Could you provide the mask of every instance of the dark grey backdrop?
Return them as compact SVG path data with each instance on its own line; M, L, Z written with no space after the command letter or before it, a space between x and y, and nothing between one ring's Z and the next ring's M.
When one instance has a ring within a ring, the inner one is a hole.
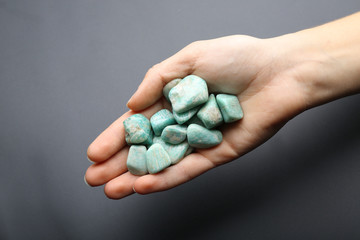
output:
M188 183L169 191L146 196L134 195L119 201L107 200L101 188L90 188L83 183L83 176L90 163L86 159L86 147L99 133L126 110L125 104L137 87L149 67L171 55L192 41L240 33L266 38L318 25L360 10L360 0L329 0L295 1L284 0L208 1L163 1L29 0L1 0L0 5L0 140L0 239L156 239L256 239L360 239L360 132L359 95L350 97L307 111L290 122L272 139L246 156L209 172Z

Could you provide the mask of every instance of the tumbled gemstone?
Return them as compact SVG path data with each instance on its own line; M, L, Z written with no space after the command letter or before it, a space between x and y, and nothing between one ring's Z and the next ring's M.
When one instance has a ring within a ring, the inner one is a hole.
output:
M213 95L212 93L209 97L208 101L203 105L199 111L198 110L197 117L202 121L206 128L210 129L220 125L223 123L223 118L221 114L220 110L215 99L214 93Z
M178 124L182 124L186 122L192 118L192 117L196 115L201 106L200 106L193 108L187 111L182 113L178 113L174 111L173 112L174 117L176 121Z
M172 113L168 110L166 109L162 109L156 113L150 118L150 122L154 132L156 136L160 136L164 128L169 125L176 124L176 122L174 118Z
M128 156L127 159L127 167L130 173L134 174L135 175L144 175L148 173L147 168L146 153L147 151L145 146L139 145L132 145L129 150Z
M216 130L210 130L206 128L196 124L191 124L188 126L187 133L187 137L189 145L196 148L209 148L217 145L221 143L222 139L222 134L220 131Z
M163 170L172 164L169 156L168 154L161 144L157 143L155 143L148 149L146 153L146 157L148 172L152 174L157 173Z
M126 141L129 145L134 144L141 144L147 141L151 138L150 134L151 130L150 122L144 115L140 114L135 114L131 116L124 120L123 124L125 129L125 137Z
M165 149L169 156L172 164L176 164L177 163L184 158L186 153L189 148L189 145L187 141L185 141L181 143L176 145L170 144L162 140L161 137L154 137L153 142L153 144L157 143L162 145L164 149Z
M193 147L189 146L189 147L185 153L184 157L185 157L189 155L194 152L195 149Z
M222 114L224 121L227 123L233 122L239 120L243 118L243 112L238 99L237 96L233 95L225 94L219 94L216 96L216 100Z
M182 79L175 79L171 81L164 86L163 90L163 94L164 96L167 100L168 101L170 102L169 97L169 93L172 88L178 84L181 80Z
M206 102L208 98L208 89L205 81L201 78L197 76L193 75L189 75L183 79L174 87L170 90L169 94L169 98L171 102L174 111L178 113L182 113Z
M186 134L187 126L179 125L170 125L166 127L165 127L162 132L161 137L165 142L172 144L178 144L182 142L186 139Z
M203 122L196 116L198 115L196 115L194 116L184 124L190 125L191 124L196 124L202 126L204 126Z

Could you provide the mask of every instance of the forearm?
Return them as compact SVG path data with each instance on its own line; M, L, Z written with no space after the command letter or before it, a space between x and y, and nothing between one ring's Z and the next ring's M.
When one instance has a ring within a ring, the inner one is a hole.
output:
M282 63L287 71L293 71L296 79L302 87L306 99L307 109L339 98L360 92L360 12L344 18L313 28L280 37L276 40L285 41L290 46L283 49L278 49L280 55L283 59L287 59Z

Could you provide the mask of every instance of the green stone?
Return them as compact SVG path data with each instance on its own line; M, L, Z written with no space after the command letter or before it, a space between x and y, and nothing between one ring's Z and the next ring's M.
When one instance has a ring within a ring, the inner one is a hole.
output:
M188 150L186 151L184 157L188 156L189 155L194 152L195 149L193 147L189 146Z
M169 94L169 98L172 105L174 111L178 113L182 113L204 103L208 100L208 89L205 81L201 78L197 76L193 75L189 75L183 79L174 87L170 90Z
M197 117L197 115L196 115L194 116L190 119L190 120L185 123L185 124L189 125L192 124L196 124L202 126L204 126L203 122Z
M219 94L216 96L216 100L221 112L225 122L228 123L233 122L239 120L243 118L243 112L240 104L238 99L235 95L223 94Z
M186 136L187 126L179 125L170 125L166 127L165 127L161 135L162 140L163 140L168 143L173 144L178 144L182 142L186 139Z
M160 138L162 137L154 137L153 141L154 145L156 143L161 144L168 154L171 160L171 163L174 164L178 163L179 161L183 159L186 155L185 155L189 148L189 145L187 141L185 141L179 144L175 145L167 143Z
M166 109L162 109L156 113L150 118L150 122L154 132L156 136L160 136L162 132L162 131L166 126L176 124L176 122L174 118L172 113L168 110Z
M144 175L148 173L147 167L146 154L147 151L145 146L139 145L132 145L129 150L128 156L127 159L127 167L130 173L134 174L135 175Z
M151 129L150 122L144 115L140 114L135 114L131 116L124 120L123 124L125 129L125 137L126 141L129 145L136 144L141 144L148 141L151 137Z
M210 130L206 128L196 124L192 124L188 126L187 133L188 142L190 146L197 148L209 148L217 145L221 143L222 139L222 134L220 131L216 130Z
M168 101L170 102L169 97L169 93L172 88L178 84L181 80L182 79L175 79L171 81L164 86L163 90L163 94L164 96L167 100Z
M201 107L202 106L198 106L198 107L193 108L187 111L182 113L178 113L174 111L173 112L174 117L176 121L178 124L182 124L186 122L192 118L194 116L195 116L198 111Z
M223 123L223 118L219 108L216 101L214 94L210 94L208 101L203 105L199 111L198 110L197 117L202 121L206 128L210 129L220 125Z
M146 157L148 172L152 174L158 173L166 168L171 165L171 161L169 156L165 149L163 148L161 144L157 143L155 143L148 149L146 153Z

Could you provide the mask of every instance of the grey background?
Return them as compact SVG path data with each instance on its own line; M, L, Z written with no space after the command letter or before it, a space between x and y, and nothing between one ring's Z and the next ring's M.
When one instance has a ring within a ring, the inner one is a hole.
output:
M272 139L244 157L206 173L192 181L169 191L143 196L135 194L118 202L105 198L102 187L90 188L83 183L83 175L90 164L86 159L86 149L93 139L114 120L127 110L125 104L137 87L149 67L170 56L192 41L242 33L263 38L271 37L318 25L360 10L360 1L341 0L291 1L287 0L207 1L169 1L63 0L59 1L23 0L1 0L0 6L0 239L308 239L360 239L360 132L359 95L345 98L305 112L291 121Z

